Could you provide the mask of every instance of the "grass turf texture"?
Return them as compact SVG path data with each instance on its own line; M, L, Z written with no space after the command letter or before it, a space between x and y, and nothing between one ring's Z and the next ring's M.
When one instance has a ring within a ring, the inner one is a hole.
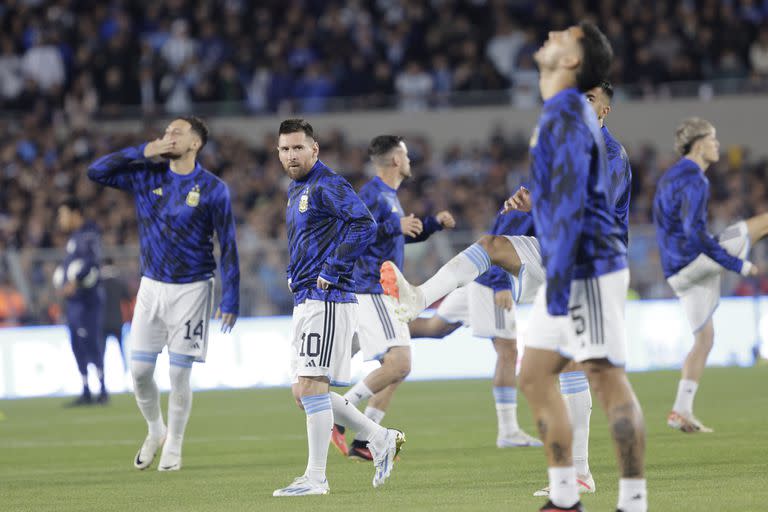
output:
M0 511L156 510L161 511L276 511L289 510L338 511L449 510L538 510L545 500L532 497L532 492L547 482L542 448L495 449L496 423L490 381L470 380L403 384L384 423L404 429L409 439L389 481L380 489L372 489L373 465L346 461L330 447L328 473L332 494L318 497L274 498L270 494L303 472L306 462L305 415L294 406L288 389L207 392L196 393L185 446L183 471L171 473L156 472L157 459L149 471L136 471L131 460L147 432L131 395L115 396L108 407L63 409L63 398L0 401L5 420L0 421ZM752 511L768 509L768 473L767 394L768 367L744 369L708 369L696 403L696 414L717 432L709 435L687 435L669 429L664 422L676 389L678 372L656 372L630 375L646 414L648 436L647 469L651 511L691 510ZM617 497L617 473L604 415L595 402L592 420L590 461L598 492L582 499L588 511L614 511ZM521 426L535 434L527 407L522 402L519 411Z

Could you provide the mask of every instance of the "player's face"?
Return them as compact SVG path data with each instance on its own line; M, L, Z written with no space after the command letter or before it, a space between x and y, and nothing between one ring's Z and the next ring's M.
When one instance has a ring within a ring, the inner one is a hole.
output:
M280 161L289 177L294 180L303 178L312 168L317 160L319 150L319 146L312 138L308 137L303 131L279 135L278 142L278 153Z
M199 147L200 140L193 130L191 124L181 119L175 120L167 127L163 136L163 140L170 141L174 144L174 148L171 152L161 155L163 158L177 159L182 157L191 151L196 152Z
M583 30L577 26L572 26L565 30L549 32L548 38L541 47L534 55L534 59L541 69L553 70L559 68L565 68L576 69L581 61L582 55L582 50L579 41L584 35Z
M399 147L395 150L396 152L395 154L398 160L400 169L400 175L404 178L408 178L412 176L412 172L406 144L401 141Z
M720 149L720 144L717 138L715 129L713 127L711 133L699 140L699 150L704 160L710 163L718 162L720 157L719 147Z
M610 111L611 109L610 100L602 88L598 86L588 91L585 95L586 99L591 105L599 120L603 121Z

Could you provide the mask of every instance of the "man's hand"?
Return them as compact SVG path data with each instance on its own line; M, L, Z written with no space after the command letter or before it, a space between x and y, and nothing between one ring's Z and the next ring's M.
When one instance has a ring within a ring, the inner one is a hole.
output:
M753 263L751 269L750 267L749 274L747 274L751 277L755 277L759 275L760 272L758 266Z
M511 311L513 304L513 299L511 290L502 290L495 292L494 301L496 306L505 310Z
M445 210L437 213L435 217L438 222L445 228L451 229L455 228L456 224L455 219L449 211Z
M421 234L423 230L423 225L420 219L416 218L414 214L411 214L407 216L401 217L400 221L401 225L401 230L404 235L411 237L415 237Z
M232 329L236 322L238 315L233 313L222 313L220 308L218 308L214 317L214 319L219 319L220 317L222 321L221 326L221 333L229 333Z
M519 190L515 194L505 201L503 213L508 213L513 210L516 210L524 212L530 212L532 208L532 204L529 190L521 186Z
M322 278L323 277L318 277L317 282L317 288L323 290L330 290L332 284L328 281Z
M168 153L175 149L175 143L164 139L155 139L154 141L150 142L145 146L144 151L144 157L149 159L163 155Z

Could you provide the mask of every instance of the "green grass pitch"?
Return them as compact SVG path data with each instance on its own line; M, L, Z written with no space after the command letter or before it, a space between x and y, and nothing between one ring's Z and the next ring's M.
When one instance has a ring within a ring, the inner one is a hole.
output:
M294 405L287 389L202 392L196 394L185 446L184 467L179 473L159 473L154 468L140 472L132 468L133 456L145 434L145 427L131 395L116 396L106 408L63 409L63 398L0 401L0 509L4 511L247 511L448 511L534 511L544 502L531 493L546 482L545 463L541 448L495 449L496 421L489 380L405 383L400 389L384 422L403 429L409 437L389 482L379 490L371 487L372 465L345 461L331 446L328 470L331 494L323 497L271 498L271 493L303 472L306 461L305 417ZM665 418L676 388L678 372L655 372L630 375L647 417L647 468L651 511L768 511L768 367L745 369L708 369L696 403L697 415L717 431L710 435L685 435L665 427ZM589 511L615 511L617 491L617 473L604 415L596 404L593 410L590 461L598 492L582 500ZM522 426L534 434L527 406L522 402L519 411Z

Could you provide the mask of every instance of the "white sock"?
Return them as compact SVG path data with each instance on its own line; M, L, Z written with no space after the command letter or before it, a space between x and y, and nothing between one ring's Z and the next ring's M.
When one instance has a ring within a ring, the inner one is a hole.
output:
M165 435L166 431L161 412L159 391L154 378L155 363L153 358L149 356L139 359L135 352L131 361L131 374L133 379L135 396L138 407L147 422L149 435L155 438L159 438ZM156 353L154 357L156 360Z
M645 479L633 479L621 478L619 484L619 494L617 507L624 512L647 512L647 492Z
M497 414L498 434L499 438L507 437L520 430L518 423L516 411L517 411L517 392L516 388L507 386L494 386L493 392Z
M329 393L302 397L301 401L305 411L307 419L308 461L305 476L316 482L322 482L326 480L326 473L327 457L334 420L333 412Z
M579 501L578 490L576 479L576 472L574 466L568 467L552 467L548 468L549 483L550 491L549 497L552 503L559 507L564 508L570 507Z
M590 474L588 459L589 434L592 405L592 400L588 382L585 373L580 371L560 374L561 391L566 402L572 426L573 436L573 462L578 476Z
M190 415L192 404L192 391L190 385L190 380L193 360L193 356L183 356L171 353L170 375L171 389L168 404L168 433L163 451L169 453L180 456L182 451L182 445L185 431Z
M698 386L697 382L691 380L681 379L678 386L678 390L675 402L673 406L673 410L678 413L688 415L692 414L693 410L693 403Z
M428 307L436 301L444 297L454 290L471 282L490 268L492 262L486 251L479 244L475 243L457 255L439 269L435 275L419 287L423 293L425 301L424 308Z
M385 411L373 407L367 406L364 412L364 415L369 418L375 423L380 425L385 415ZM364 441L365 439L359 431L355 437L355 440Z
M352 405L357 406L361 402L370 398L374 394L368 387L365 383L364 380L360 380L351 388L345 393L344 398L348 400Z
M386 428L379 425L361 412L345 398L333 391L330 395L334 415L337 423L353 430L358 433L357 438L373 443L379 448L386 436Z

